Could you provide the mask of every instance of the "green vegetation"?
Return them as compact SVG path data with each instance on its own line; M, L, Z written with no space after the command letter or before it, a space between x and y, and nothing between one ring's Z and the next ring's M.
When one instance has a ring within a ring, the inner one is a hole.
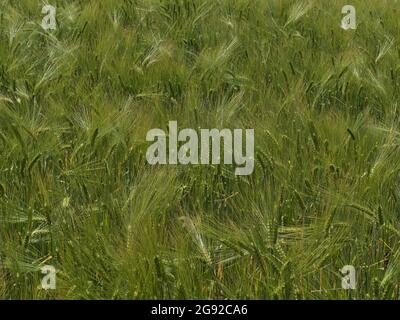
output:
M400 67L400 2L393 0L312 1L256 0L124 0L50 1L57 6L57 31L45 31L40 27L42 2L31 0L1 0L0 11L0 299L223 299L227 298L288 299L399 299L400 292L400 133L399 129ZM152 166L146 163L147 131L156 127L166 129L169 120L177 120L181 128L255 128L256 167L252 176L234 176L234 165ZM57 290L41 290L41 265L51 264L57 268ZM342 5L353 4L357 10L357 31L340 29ZM341 290L341 267L354 264L358 279L357 290Z

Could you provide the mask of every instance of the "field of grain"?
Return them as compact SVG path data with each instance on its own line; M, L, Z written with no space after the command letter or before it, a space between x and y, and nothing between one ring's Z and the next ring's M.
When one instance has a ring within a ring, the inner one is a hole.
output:
M400 2L395 0L304 1L298 0L49 0L57 9L57 30L45 30L41 27L43 2L34 0L0 0L0 299L400 299ZM148 165L146 133L153 128L164 128L173 120L182 128L253 128L255 132L255 170L250 176L236 176L232 165ZM343 5L354 5L357 15L357 30L341 29ZM43 265L52 265L56 270L56 290L44 290L41 286ZM341 269L346 265L354 266L358 283L354 290L343 290Z

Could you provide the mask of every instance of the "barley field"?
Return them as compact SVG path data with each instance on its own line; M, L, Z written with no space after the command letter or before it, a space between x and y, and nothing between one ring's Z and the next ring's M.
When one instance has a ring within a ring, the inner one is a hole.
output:
M400 299L400 1L390 0L101 0L72 1L0 0L0 299L391 299ZM166 129L169 121L177 121L180 128L252 128L255 133L254 173L237 177L233 165L150 165L146 160L146 133L153 128ZM56 30L45 30L41 25L43 4L56 6ZM355 6L357 28L346 30L341 27L343 5ZM56 271L56 289L45 290L42 286L42 266L53 265ZM347 290L342 288L343 266L355 266L356 288Z

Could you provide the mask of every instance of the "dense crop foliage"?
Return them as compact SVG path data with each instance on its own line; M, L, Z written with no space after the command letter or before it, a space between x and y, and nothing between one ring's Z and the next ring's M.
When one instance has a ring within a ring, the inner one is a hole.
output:
M242 0L121 0L49 1L57 7L57 31L45 31L40 27L42 1L26 0L0 0L0 299L141 299L166 298L349 299L398 299L400 292L400 103L400 2L393 0L351 1L357 10L357 30L340 29L342 1ZM181 128L255 128L255 172L249 176L235 177L232 165L182 165L150 166L146 161L146 132L152 128L166 128L169 120L177 120ZM57 267L57 290L44 291L40 286L42 266L48 264ZM353 265L357 271L357 290L341 290L342 266Z

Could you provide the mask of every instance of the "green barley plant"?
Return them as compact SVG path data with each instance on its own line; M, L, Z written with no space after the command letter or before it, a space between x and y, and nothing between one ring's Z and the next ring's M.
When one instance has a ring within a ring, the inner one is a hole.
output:
M45 3L57 7L55 29L43 30L42 0L0 0L0 299L400 299L400 66L400 2L392 0L314 1L288 0L110 0L94 1L51 0ZM235 176L232 165L148 165L146 133L153 128L167 129L168 121L178 121L180 128L255 128L255 171L249 176ZM351 4L357 9L357 29L341 29L342 7ZM56 267L57 289L43 290L41 268L47 264ZM342 267L351 264L357 272L357 287L353 290L342 289Z

